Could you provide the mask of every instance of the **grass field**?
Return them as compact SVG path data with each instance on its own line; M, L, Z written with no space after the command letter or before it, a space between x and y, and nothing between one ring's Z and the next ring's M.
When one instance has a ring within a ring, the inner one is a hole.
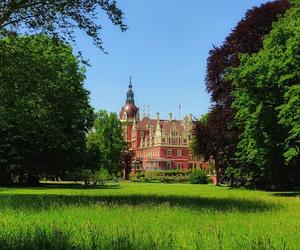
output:
M276 193L257 191L235 190L224 187L215 187L208 185L174 184L121 183L120 185L111 185L104 188L85 189L78 185L47 185L37 188L0 188L0 249L244 249L300 249L300 198L299 193Z

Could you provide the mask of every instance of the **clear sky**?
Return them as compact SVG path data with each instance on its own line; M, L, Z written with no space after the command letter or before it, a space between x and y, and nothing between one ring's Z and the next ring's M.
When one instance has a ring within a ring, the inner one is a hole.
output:
M156 112L160 112L162 118L166 118L169 112L173 112L175 117L179 119L179 104L181 104L181 116L192 113L196 118L207 112L210 105L210 99L205 89L205 75L207 55L213 44L219 46L230 31L244 15L246 10L268 1L258 0L153 0L117 0L119 6L125 14L125 23L130 27L125 33L121 32L106 19L104 20L102 35L108 55L104 54L92 45L91 41L85 36L81 35L78 41L78 49L83 51L85 58L89 59L92 66L87 68L86 88L90 91L91 103L96 110L103 109L113 112L119 112L121 107L124 103L129 81L129 75L132 75L136 103L142 113L143 105L150 105L150 112L153 117Z

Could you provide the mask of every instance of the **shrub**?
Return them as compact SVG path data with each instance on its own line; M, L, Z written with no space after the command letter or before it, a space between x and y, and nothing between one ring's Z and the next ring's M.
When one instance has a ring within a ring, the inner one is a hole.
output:
M189 176L189 179L190 183L195 184L208 184L209 182L209 180L207 175L205 171L201 170L196 170L192 172L191 172Z
M100 170L95 172L91 177L92 182L93 180L94 185L98 184L101 185L105 185L107 181L108 181L112 178L111 177L109 174L108 170L106 169L101 168Z
M159 183L177 183L188 182L189 180L189 173L185 171L171 170L162 170L160 171L149 171L140 173L132 174L130 176L130 180L134 182L140 182Z
M101 185L105 185L107 180L108 182L111 178L111 177L106 169L101 169L97 171L93 171L89 169L82 170L81 177L84 181L85 185L97 185L97 184Z

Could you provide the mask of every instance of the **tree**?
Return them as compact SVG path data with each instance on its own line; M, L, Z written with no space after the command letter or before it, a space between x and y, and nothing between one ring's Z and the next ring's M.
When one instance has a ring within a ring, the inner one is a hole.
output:
M291 188L299 185L300 177L300 156L299 152L300 142L299 124L300 124L299 108L300 94L299 88L300 76L300 30L299 26L300 18L300 7L297 5L287 12L286 15L273 25L273 29L264 41L262 50L257 53L251 55L245 54L240 57L241 63L239 67L231 69L231 73L228 77L234 84L235 89L233 106L237 109L236 121L242 130L238 147L238 155L241 162L250 166L253 176L256 185L271 186L278 188Z
M262 47L264 37L271 31L273 22L277 20L280 15L286 13L284 12L292 6L288 0L278 0L276 1L266 3L247 11L244 17L236 26L225 40L222 46L213 48L209 53L209 56L207 61L206 84L207 89L211 96L212 102L217 106L231 106L232 100L232 81L226 78L225 77L230 67L238 67L240 63L239 56L240 53L246 53L250 54L258 52Z
M93 122L93 111L89 103L89 93L83 88L84 70L72 52L71 47L63 43L44 36L35 36L8 38L0 40L0 162L2 183L9 181L8 177L12 175L20 181L36 183L42 174L59 175L77 166L81 162L85 147L86 135Z
M31 34L44 33L64 41L75 42L75 29L81 29L91 38L96 46L103 50L102 41L99 33L102 28L101 24L99 22L99 14L100 10L104 11L113 24L119 26L122 32L128 28L123 22L123 13L117 6L116 2L111 0L71 0L60 0L56 1L46 0L2 0L0 3L0 36L11 36L19 33L30 32Z
M108 170L110 174L117 174L118 170L118 167L122 151L125 150L127 145L124 139L123 132L123 125L115 113L108 113L102 110L96 113L96 117L94 125L90 132L88 136L87 147L90 147L94 146L98 148L101 153L103 159L101 163L100 167Z
M229 121L225 119L233 120L233 118L229 114L232 114L231 109L219 109L215 108L208 113L209 114L204 116L198 121L197 121L193 129L193 133L192 150L196 155L204 157L206 161L213 159L217 177L217 186L221 179L222 171L223 173L225 168L230 162L232 160L226 157L233 155L235 148L236 141L235 132L230 129L227 125ZM225 112L228 111L229 115ZM227 143L231 141L231 144Z
M294 166L299 161L300 151L300 84L294 84L288 88L284 94L284 103L278 108L279 112L278 116L279 118L279 123L289 130L288 135L285 141L285 149L284 156L287 163L294 162Z
M132 160L134 155L131 151L127 150L123 150L125 151L122 151L119 163L119 168L121 173L122 171L122 176L125 180L129 180L129 176L131 172L131 168Z
M209 150L206 152L202 151L206 155L217 159L215 163L217 168L224 172L226 166L232 166L238 164L235 160L235 153L238 141L239 134L239 130L233 123L233 119L235 115L235 111L231 106L234 99L232 91L233 87L232 80L225 77L228 72L230 67L238 67L240 63L239 56L240 53L247 53L251 54L257 52L261 49L264 36L268 34L272 28L272 23L277 20L279 15L284 13L291 5L288 0L279 0L264 4L247 11L244 17L237 25L225 40L222 46L213 48L209 53L209 56L207 61L206 82L207 91L211 94L212 107L209 113L205 127L198 125L196 129L205 129L206 133L195 130L196 138L199 138L198 145L205 142L208 146L203 146L202 150ZM202 138L199 134L208 134L206 138ZM219 160L220 158L221 165L217 167ZM197 151L194 153L200 153L201 151Z

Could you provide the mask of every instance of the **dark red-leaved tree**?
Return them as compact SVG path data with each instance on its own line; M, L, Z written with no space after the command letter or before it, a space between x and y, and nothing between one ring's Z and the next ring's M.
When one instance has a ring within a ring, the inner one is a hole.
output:
M224 108L216 108L212 109L210 113L208 113L207 119L198 121L195 123L194 132L195 139L192 145L194 151L198 154L204 156L206 161L210 160L214 161L217 178L217 183L218 185L221 178L221 172L225 169L226 165L231 161L230 156L233 155L236 145L236 139L237 139L235 130L226 125L233 119L232 115L233 113L230 107L226 107Z
M235 113L231 106L233 100L232 91L232 83L224 78L230 67L236 67L240 65L239 57L239 53L246 53L251 54L259 51L262 46L263 38L271 31L273 22L277 20L280 15L285 13L291 6L288 0L279 0L277 1L269 2L260 6L247 11L244 17L236 26L225 40L222 46L213 48L209 53L207 62L206 83L207 90L211 95L211 100L212 104L211 111L205 124L201 123L195 126L194 133L197 139L198 147L195 148L195 153L199 155L204 155L208 158L213 158L215 161L215 166L218 173L232 163L236 146L237 146L239 133L237 128L232 127L232 123Z
M229 67L236 67L240 65L239 57L239 53L246 53L251 54L257 52L261 49L264 36L270 32L272 28L272 23L277 20L279 15L283 14L291 5L288 0L280 0L267 3L247 11L244 18L236 26L225 40L222 46L213 48L209 53L207 63L206 84L207 90L211 95L211 99L213 104L224 106L230 106L232 101L232 84L224 79Z
M126 151L128 150L121 152L121 156L119 162L119 169L122 174L122 176L125 180L129 180L129 175L131 171L131 165L133 157L133 153L130 151Z

